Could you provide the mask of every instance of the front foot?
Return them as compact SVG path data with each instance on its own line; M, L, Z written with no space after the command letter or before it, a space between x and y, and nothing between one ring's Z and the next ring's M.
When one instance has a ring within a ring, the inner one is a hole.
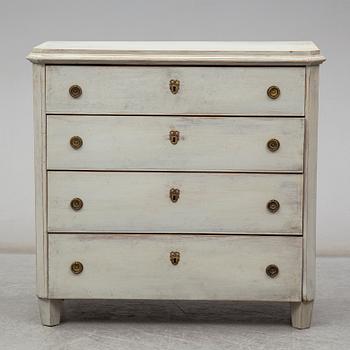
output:
M41 321L42 325L49 326L55 326L59 324L61 319L61 313L63 305L63 300L57 299L48 299L38 298L39 308Z
M310 328L311 322L313 305L313 301L310 301L306 302L294 302L290 303L291 307L291 322L293 327L299 329L303 329Z

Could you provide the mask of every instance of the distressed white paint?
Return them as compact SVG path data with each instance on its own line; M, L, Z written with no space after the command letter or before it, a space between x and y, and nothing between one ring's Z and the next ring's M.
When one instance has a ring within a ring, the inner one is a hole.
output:
M305 68L299 67L264 67L144 67L98 66L67 66L53 65L46 68L47 80L46 90L47 106L48 113L109 114L166 114L173 115L190 114L231 115L300 116L304 115L305 76ZM267 89L273 85L277 85L281 91L280 97L273 100L267 96ZM79 85L82 89L82 95L78 98L72 98L68 92L71 85ZM174 95L169 88L169 82L172 78L180 81L180 91Z
M324 60L316 46L310 42L260 43L214 43L202 42L144 43L56 43L50 42L33 49L29 59L43 65L34 65L34 105L37 245L37 291L43 325L57 325L60 319L61 298L114 298L240 300L267 300L291 302L292 325L297 328L309 328L315 289L315 216L318 74L318 64ZM69 138L77 134L84 137L84 147L77 152L70 149ZM276 154L266 151L267 137L280 138L281 148ZM275 280L265 276L265 267L272 262L280 267L280 274ZM271 85L279 85L282 95L276 101L267 98L266 89ZM176 146L169 144L168 129L180 129L181 139ZM85 267L82 275L72 275L69 264L81 259ZM267 211L266 202L272 198L280 201L281 209L274 215ZM84 201L84 208L74 213L69 204L70 200L79 195ZM83 87L83 95L77 99L71 99L68 90L73 83ZM181 189L179 202L171 203L168 190L174 186ZM181 254L180 264L174 267L169 260L169 252L177 249ZM180 92L174 96L169 89L169 79L180 79ZM47 235L47 217L52 231L61 233ZM48 169L66 170L46 173ZM285 174L253 174L280 172ZM99 170L94 172L68 170Z
M303 164L304 118L242 118L209 117L129 116L61 116L49 115L47 129L47 155L48 169L101 170L163 170L209 171L302 172ZM69 143L71 136L79 135L83 140L83 146L78 150L73 149ZM280 149L275 152L268 151L267 142L273 138L279 139ZM170 144L169 133L172 129L180 132L180 140L176 145Z
M55 41L44 43L34 48L27 58L33 62L61 64L100 64L157 65L275 65L312 65L319 64L325 60L317 46L313 42L307 41L214 41L145 41L139 42L135 41L99 42L88 41L80 42L60 42Z
M45 103L45 65L33 64L33 104L34 126L34 144L35 178L35 215L36 237L36 248L37 252L36 257L36 277L37 279L36 290L37 296L43 298L47 297L47 213L46 209L47 205L46 166L46 126Z
M302 234L302 175L271 175L181 173L95 172L49 172L48 177L48 232L135 232L172 233L176 232L189 233L236 233L259 234ZM280 210L272 215L265 206L271 198L280 201ZM70 206L70 200L76 197L82 198L84 205L81 210L75 211ZM180 190L180 199L174 204L169 197L169 192L172 187Z
M51 298L89 298L154 299L244 300L301 301L301 270L302 239L297 237L187 236L109 235L61 234L49 234L49 273L50 285L49 294ZM271 278L266 275L266 267L271 264L278 265L280 272L276 278ZM83 265L83 272L78 275L73 274L69 268L74 261L80 261ZM172 250L180 253L179 265L172 265L169 256Z
M303 301L313 301L315 294L316 272L316 202L317 180L317 160L318 106L319 66L314 67L308 67L306 76L307 80L306 108L305 123L305 148L304 161L305 165L304 186L304 203L303 226L304 237L303 254L304 273L303 276Z

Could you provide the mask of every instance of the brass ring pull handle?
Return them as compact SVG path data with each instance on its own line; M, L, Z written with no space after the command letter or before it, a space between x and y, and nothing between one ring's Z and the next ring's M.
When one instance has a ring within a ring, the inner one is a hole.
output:
M178 189L172 188L171 190L170 188L169 194L170 200L174 203L178 201L180 194L180 190Z
M279 270L278 266L277 266L273 264L266 266L266 272L267 276L269 276L271 278L275 278L279 274Z
M178 264L180 260L180 253L175 251L171 251L173 252L170 252L170 260L173 265L178 265Z
M81 262L77 261L76 261L71 264L71 269L72 273L76 274L80 274L83 270L83 265Z
M69 94L70 94L72 98L79 98L82 94L82 88L78 85L72 85L69 89Z
M72 138L71 136L70 143L71 147L76 150L82 147L83 143L83 141L81 137L77 136L73 136Z
M169 139L171 143L171 144L176 145L178 142L180 138L180 132L175 130L171 130L169 133Z
M270 200L267 204L267 209L272 213L276 213L280 208L280 203L276 200L272 199L274 200Z
M71 208L76 211L80 211L78 210L82 209L83 205L83 201L79 198L73 198L70 203Z
M170 80L169 84L169 88L172 94L177 94L180 88L180 82L181 81L177 80L171 79L173 80Z
M267 148L272 152L276 152L280 147L280 142L276 139L270 139L267 143Z
M277 99L280 95L280 91L279 87L275 86L270 86L267 90L267 94L269 98L273 99Z

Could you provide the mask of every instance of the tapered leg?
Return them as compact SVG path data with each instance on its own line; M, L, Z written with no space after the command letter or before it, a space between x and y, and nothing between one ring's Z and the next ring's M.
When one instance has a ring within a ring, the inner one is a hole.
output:
M291 322L293 327L299 329L305 329L310 327L311 323L313 305L313 301L308 301L310 302L299 302L291 303Z
M38 299L40 315L41 319L41 323L46 326L55 326L59 324L60 323L62 307L63 307L63 300L55 299L44 299L40 298Z

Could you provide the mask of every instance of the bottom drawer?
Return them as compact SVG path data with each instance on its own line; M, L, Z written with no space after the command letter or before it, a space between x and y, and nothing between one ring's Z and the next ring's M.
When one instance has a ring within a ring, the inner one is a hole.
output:
M49 234L49 298L75 298L155 299L239 300L294 301L301 301L302 249L302 237L242 236L147 235L110 234ZM83 269L79 274L80 265L76 263L72 271L73 262L81 262ZM278 266L277 276L275 267L266 268L271 265Z

